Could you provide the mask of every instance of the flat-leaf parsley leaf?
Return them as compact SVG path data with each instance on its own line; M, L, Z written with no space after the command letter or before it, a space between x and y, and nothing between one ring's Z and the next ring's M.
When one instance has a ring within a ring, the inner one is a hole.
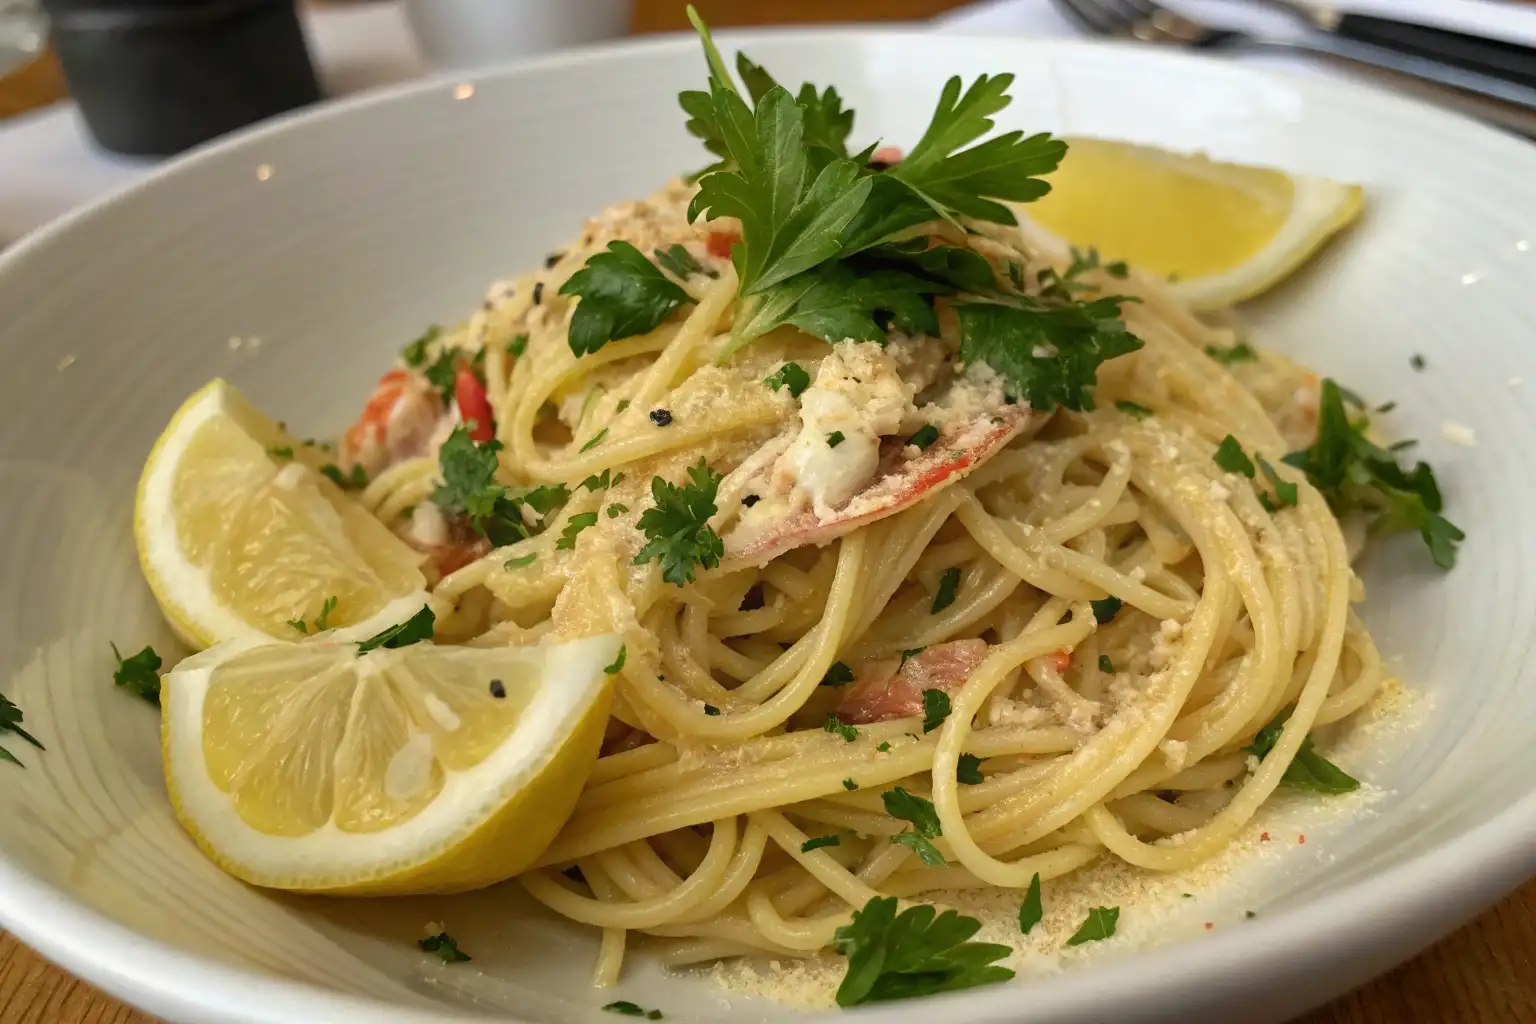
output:
M696 567L711 568L718 565L723 552L723 542L707 523L717 510L715 500L721 479L701 456L698 464L688 469L689 482L681 487L656 476L652 481L653 506L641 513L637 526L649 541L634 558L635 565L655 560L660 562L663 580L679 586L694 582Z
M851 923L835 931L834 949L849 962L835 999L841 1007L928 995L1010 980L1015 972L994 963L1013 952L1005 945L968 942L980 929L980 922L949 909L940 914L929 904L910 907L898 915L895 897L876 897L853 914Z

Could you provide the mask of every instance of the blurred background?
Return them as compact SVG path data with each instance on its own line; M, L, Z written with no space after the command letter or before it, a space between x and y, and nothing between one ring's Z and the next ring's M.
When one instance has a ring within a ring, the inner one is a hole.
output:
M630 35L687 29L683 0L316 0L287 0L0 0L0 247L76 206L131 182L164 156L293 107L450 68L463 68ZM1395 1024L1401 1020L1525 1024L1536 1020L1536 888L1535 882L1414 961L1307 1017L1304 1024ZM1062 0L694 0L713 26L943 19L950 30L1065 38L1088 35L1095 25ZM1504 107L1519 107L1520 96L1536 97L1536 3L1531 0L1350 0L1332 6L1454 33L1416 55L1444 73L1472 70L1509 86ZM149 1024L149 1019L108 1000L0 934L0 1024ZM1343 29L1327 7L1274 0L1170 0L1183 12L1288 40L1334 45ZM1097 0L1099 10L1123 9L1138 0ZM217 7L219 17L195 15Z

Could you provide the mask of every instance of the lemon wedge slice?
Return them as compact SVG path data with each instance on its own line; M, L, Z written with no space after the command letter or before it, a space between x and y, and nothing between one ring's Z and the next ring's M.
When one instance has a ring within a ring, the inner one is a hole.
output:
M171 800L183 827L215 862L233 876L257 885L295 891L372 895L465 891L504 880L526 867L544 850L570 813L599 752L611 699L606 668L620 650L617 636L606 635L556 645L497 648L441 647L428 642L361 652L358 645L324 638L292 644L237 639L187 659L163 680L163 756Z
M141 475L135 504L134 533L142 569L162 610L178 636L195 648L250 634L298 640L295 622L334 628L354 626L364 635L403 619L422 604L425 580L419 569L420 556L316 469L327 456L294 440L227 383L216 379L186 400L154 446Z
M1254 297L1287 277L1334 235L1357 218L1363 206L1363 189L1358 185L1211 160L1206 157L1105 140L1072 139L1061 167L1050 178L1052 192L1026 208L1027 215L1054 237L1081 248L1096 247L1105 260L1125 260L1141 271L1170 277L1172 291L1196 309L1220 308Z

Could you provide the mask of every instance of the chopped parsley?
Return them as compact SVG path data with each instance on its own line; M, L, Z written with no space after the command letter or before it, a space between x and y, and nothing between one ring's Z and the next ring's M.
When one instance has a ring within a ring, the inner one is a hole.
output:
M1420 460L1410 472L1399 465L1392 450L1380 448L1365 435L1370 421L1362 414L1350 418L1340 387L1330 379L1325 379L1321 387L1317 439L1311 448L1288 454L1282 461L1302 470L1338 515L1364 513L1371 532L1379 535L1414 530L1419 531L1436 565L1446 570L1454 566L1458 544L1466 538L1463 532L1442 516L1443 500L1431 466Z
M445 963L469 962L472 958L458 949L456 940L445 932L441 932L436 935L418 940L418 946L423 952L434 953Z
M877 752L883 753L888 752L891 748L889 741L882 741L876 748Z
M851 923L836 930L833 948L849 962L835 998L843 1008L864 1004L923 996L1006 981L1014 977L1014 971L994 963L1013 953L1006 945L968 942L980 929L980 922L949 909L939 914L932 905L918 904L898 913L896 897L876 897L853 914Z
M586 478L580 485L593 492L606 489L619 484L625 479L625 473L621 471L617 475L613 475L611 469L606 469L600 474L593 474Z
M1423 371L1427 366L1427 362L1424 356L1420 354L1413 354L1410 359L1410 365L1413 370L1418 371Z
M1207 345L1204 350L1206 355L1223 365L1230 366L1236 363L1258 360L1258 353L1245 341L1240 341L1230 348L1224 348L1214 345Z
M443 331L440 326L435 324L429 326L424 333L406 345L401 354L406 365L413 368L418 368L426 362L428 347L442 335Z
M1073 936L1068 939L1066 945L1073 946L1105 939L1114 935L1120 907L1096 907L1090 909L1085 920Z
M702 458L688 470L689 482L681 486L673 484L658 476L653 478L651 486L654 505L640 514L637 526L647 538L647 543L634 558L634 565L656 560L660 562L663 579L678 586L693 582L697 565L707 569L718 565L724 550L722 541L707 522L717 511L715 500L721 479Z
M314 633L322 632L329 628L328 620L330 615L334 610L337 604L337 597L329 596L323 602L321 611L316 617L314 624ZM301 634L306 636L310 630L302 618L294 620L288 620L287 624Z
M898 672L903 667L907 661L923 653L926 647L918 647L920 648L906 649L901 652L900 662L898 668Z
M937 614L952 605L956 599L961 578L961 569L957 566L953 566L945 570L940 579L938 588L931 606L931 614Z
M1144 405L1128 400L1119 400L1114 403L1117 409L1138 419L1145 419L1153 414L1154 410Z
M704 715L708 716L720 716L721 712L719 708L706 703L703 706Z
M882 794L882 799L887 813L894 817L910 822L914 828L890 838L890 843L906 846L913 850L927 866L942 866L946 861L930 840L942 836L942 828L936 811L931 801L914 795L899 786Z
M267 447L267 454L273 458L278 459L287 459L291 460L294 456L294 451L291 445L275 445Z
M462 354L457 348L445 348L438 355L422 372L427 381L438 391L445 407L452 407L456 395L458 370L462 362Z
M1284 480L1269 462L1261 456L1256 456L1257 466L1274 489L1273 495L1261 491L1258 496L1262 505L1268 512L1274 512L1297 505L1299 498L1298 485Z
M826 442L829 449L835 448L845 440L845 435L840 431L835 431L828 434L826 438Z
M556 550L574 550L578 535L584 530L598 523L599 516L597 512L588 512L571 515L567 521L566 525L555 545Z
M520 357L525 353L529 342L529 335L525 333L516 335L507 343L506 348L507 354L515 358Z
M764 383L776 392L783 388L788 388L791 398L798 398L811 385L811 377L797 362L786 362L784 365L764 379Z
M1123 607L1123 601L1118 598L1111 596L1104 599L1091 601L1090 605L1096 622L1101 625L1111 622Z
M845 663L839 661L833 663L824 675L819 686L842 686L854 682L854 674L851 668Z
M659 1020L664 1018L662 1011L656 1009L646 1010L632 1002L622 1000L603 1005L602 1010L609 1012L629 1016L639 1017L650 1020Z
M611 676L620 673L625 665L627 654L627 645L622 643L614 662L604 668L604 673Z
M691 276L702 274L714 279L719 276L717 271L703 267L682 243L675 243L668 247L653 249L653 255L657 264L683 281Z
M978 756L968 753L962 753L959 757L957 767L957 783L968 785L980 785L985 779L979 769L984 760Z
M1130 271L1124 260L1101 265L1101 258L1096 248L1091 247L1085 252L1073 246L1071 250L1072 261L1065 272L1059 273L1053 268L1047 268L1036 274L1042 295L1062 301L1072 302L1079 294L1098 290L1095 286L1079 279L1087 272L1101 269L1115 279L1125 279Z
M1109 674L1114 673L1114 668L1111 660L1108 655L1101 654L1098 658L1098 667L1100 671Z
M824 731L839 735L847 742L852 742L856 740L858 735L857 730L853 726L846 723L834 712L828 714L824 724Z
M1333 795L1351 792L1359 788L1359 782L1315 751L1312 738L1309 733L1303 740L1297 753L1282 776L1282 785L1301 790ZM1286 707L1256 735L1253 743L1242 748L1262 760L1267 757L1279 740L1285 723L1293 709Z
M913 445L921 449L925 450L938 440L939 434L937 427L932 424L926 424L906 440L908 445Z
M475 529L499 547L527 538L531 532L522 512L525 506L545 517L569 499L569 490L563 485L542 485L517 494L495 480L502 443L494 439L483 443L473 441L464 427L453 431L439 451L441 482L430 499L447 513L467 515ZM535 529L542 529L544 524L541 519Z
M1119 315L1122 298L1106 297L1087 302L1055 307L1037 306L1020 307L996 303L962 303L954 306L961 330L960 360L964 362L980 360L991 366L1035 411L1048 412L1059 405L1074 412L1094 409L1092 390L1101 363L1140 349L1144 343L1129 333Z
M378 648L397 649L420 642L433 640L436 616L429 605L424 606L410 618L403 622L388 628L359 644L359 654L367 653Z
M857 783L851 778L845 778L842 783L845 790L852 791L857 790L859 787Z
M25 717L20 708L3 695L0 695L0 736L9 733L17 736L38 750L45 750L44 745L20 725ZM21 767L25 767L19 759L3 746L0 746L0 760L6 761ZM158 680L156 686L158 701Z
M584 453L594 448L605 439L609 431L609 427L604 427L598 433L594 435L579 448L580 453Z
M341 488L357 490L363 489L369 482L366 470L359 464L354 464L349 472L345 473L335 464L327 464L320 467L319 472Z
M1043 908L1041 896L1041 879L1039 874L1035 872L1020 908L1018 919L1021 932L1026 935L1043 919Z
M162 665L162 659L151 646L147 646L137 653L127 658L123 658L115 644L110 644L116 664L113 676L114 684L150 703L159 705L161 697L161 685L158 672Z
M840 845L840 836L836 834L808 838L801 846L801 852L807 853L820 848L835 847Z
M1240 474L1252 479L1255 475L1255 468L1253 463L1244 451L1235 436L1228 434L1219 444L1213 457L1215 464L1223 471Z
M560 294L579 297L571 318L568 340L572 352L579 357L597 351L609 342L654 331L679 305L693 301L687 292L669 278L630 243L616 240L609 243L606 251L595 254L560 287Z
M605 512L610 519L620 516L628 511L628 506L622 503L611 503L606 507Z
M925 734L939 728L951 713L951 702L947 693L939 689L924 689L922 693L924 713L923 730Z

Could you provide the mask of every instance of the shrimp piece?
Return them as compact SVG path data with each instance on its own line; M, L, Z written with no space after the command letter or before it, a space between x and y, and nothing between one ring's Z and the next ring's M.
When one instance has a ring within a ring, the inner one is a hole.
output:
M868 724L898 718L918 716L924 712L923 694L925 690L936 689L949 693L957 691L986 657L989 645L982 639L966 639L936 645L905 659L884 659L862 663L855 671L855 681L838 705L837 712L841 719L852 724Z
M342 468L346 470L359 465L371 478L396 463L425 453L445 413L443 403L436 389L422 375L395 368L384 375L365 405L362 415L345 433L339 454Z

